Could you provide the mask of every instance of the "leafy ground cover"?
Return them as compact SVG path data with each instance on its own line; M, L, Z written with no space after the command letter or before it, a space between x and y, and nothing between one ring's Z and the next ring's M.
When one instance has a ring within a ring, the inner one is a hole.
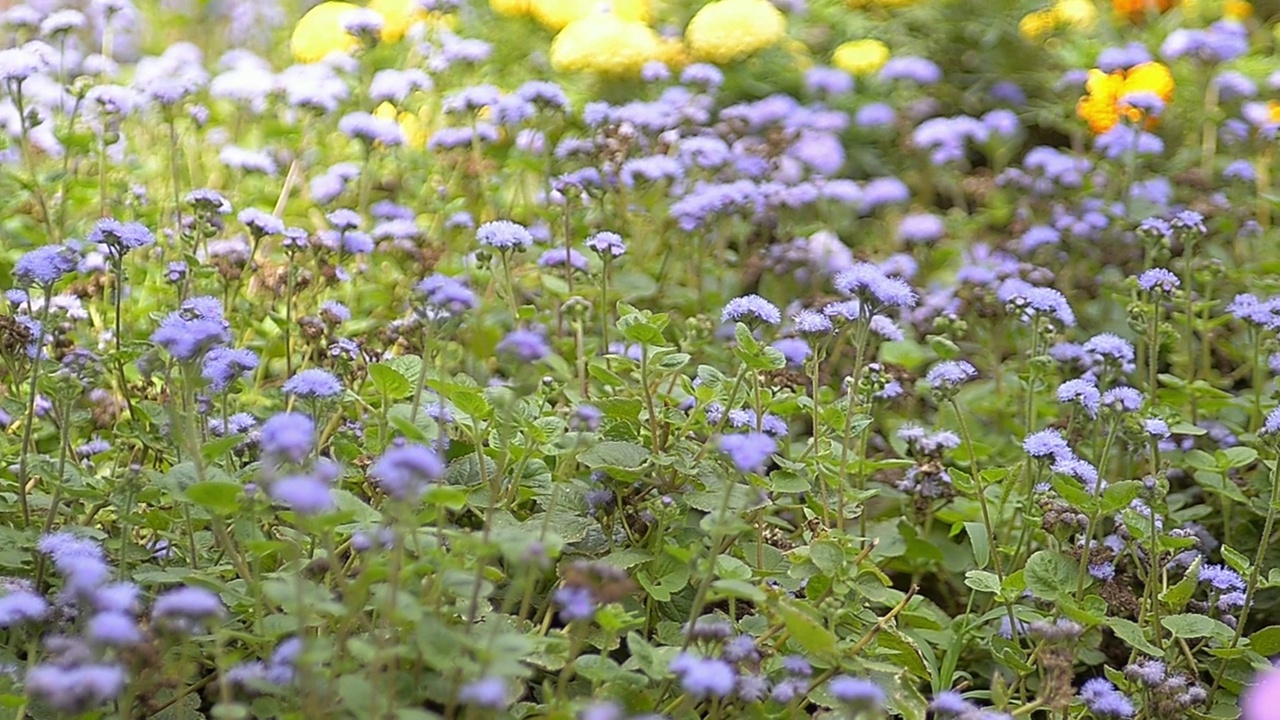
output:
M926 2L543 0L329 2L50 0L13 5L0 14L0 232L0 706L13 718L789 718L1113 718L1280 718L1280 567L1273 547L1280 499L1280 326L1274 148L1280 113L1274 8L1242 2L941 0Z

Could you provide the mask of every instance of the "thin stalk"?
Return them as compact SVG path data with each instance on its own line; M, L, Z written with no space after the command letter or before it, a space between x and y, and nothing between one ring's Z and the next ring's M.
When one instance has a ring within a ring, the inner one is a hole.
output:
M29 478L29 459L35 420L35 408L42 355L52 296L52 288L46 285L44 306L41 311L40 326L35 345L36 357L32 359L32 365L30 377L30 386L27 400L18 474L19 488L19 502L25 530L30 524L30 511L27 495L27 486Z

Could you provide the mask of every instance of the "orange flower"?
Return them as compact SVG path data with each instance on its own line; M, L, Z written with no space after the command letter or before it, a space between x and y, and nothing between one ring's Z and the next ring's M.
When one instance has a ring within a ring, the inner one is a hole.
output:
M1148 10L1154 10L1160 13L1166 12L1175 4L1177 0L1113 0L1112 5L1117 14L1124 15L1135 21L1140 20L1147 14Z
M1136 66L1126 71L1116 71L1109 74L1097 69L1090 70L1086 86L1087 94L1079 100L1076 114L1087 122L1091 131L1096 134L1105 133L1116 125L1122 117L1131 122L1141 122L1145 116L1144 110L1124 102L1126 98L1137 93L1155 96L1165 103L1171 102L1175 83L1168 67L1158 62L1148 62ZM1154 125L1155 118L1146 118L1148 126Z

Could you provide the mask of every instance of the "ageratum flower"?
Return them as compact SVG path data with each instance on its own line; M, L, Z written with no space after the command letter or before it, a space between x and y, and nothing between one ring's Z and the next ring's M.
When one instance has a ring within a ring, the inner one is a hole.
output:
M201 375L209 384L209 389L215 393L225 392L236 379L248 377L259 365L259 357L249 349L214 348L205 355L202 365Z
M877 266L871 263L860 262L837 275L834 281L835 287L844 294L858 299L865 303L881 307L891 307L910 308L916 305L918 298L913 289L902 279L888 276Z
M586 246L602 256L619 257L625 254L627 247L621 236L611 231L602 231L589 236L585 242Z
M299 413L288 412L278 414L268 419L261 427L259 440L264 456L275 461L285 461L300 462L308 456L313 448L315 429L314 422L307 416Z
M483 245L502 251L526 249L533 244L533 236L525 226L508 220L497 220L484 223L476 230L476 239Z
M21 286L39 285L48 288L68 273L72 272L76 266L76 254L71 248L61 245L47 245L28 252L19 257L12 270L15 281Z
M24 685L30 695L57 710L70 713L82 713L117 698L123 690L126 679L124 668L114 665L89 663L67 667L59 664L39 664L30 668L24 677Z
M185 198L185 202L197 212L220 215L228 215L232 210L232 204L217 191L210 189L197 189L188 193Z
M230 338L228 330L229 324L222 318L220 313L215 317L193 315L183 311L175 311L166 316L151 337L153 343L165 349L174 359L185 362L196 360L209 351L228 342Z
M776 306L758 295L751 294L735 298L726 304L722 312L722 323L757 320L770 325L778 325L781 321L781 312Z
M864 709L880 708L885 700L885 695L882 689L872 681L840 674L829 682L828 688L832 695L838 700L849 705Z
M405 144L405 135L399 124L395 120L380 118L366 112L352 112L342 117L339 122L338 127L341 132L351 138L360 140L368 145L379 145L391 147Z
M109 217L98 220L86 239L92 243L106 244L113 255L122 256L134 250L153 244L155 240L153 234L146 226L136 222L122 223Z
M31 591L23 590L14 590L0 598L0 628L10 628L28 622L37 621L44 618L48 610L48 603L40 596Z
M1090 680L1084 683L1079 692L1080 698L1094 715L1101 718L1128 718L1133 717L1135 709L1131 701L1122 693L1107 679L1099 677Z
M485 677L462 686L458 694L458 700L465 705L492 710L501 710L509 704L507 682L499 677Z
M428 486L441 478L445 469L444 464L433 450L419 444L398 444L388 449L369 471L381 489L390 496L402 500L417 500L426 490Z
M287 393L303 398L321 399L334 397L339 395L344 391L341 383L333 374L326 370L318 368L309 368L298 372L283 384L282 389Z
M337 507L330 488L322 479L308 475L288 476L272 480L266 493L275 501L282 504L300 515L316 515L324 513Z
M256 239L269 235L278 235L284 232L285 228L284 221L272 214L253 207L240 212L237 217L240 222L247 227L250 232Z
M1164 268L1151 268L1139 275L1137 281L1140 288L1144 291L1170 293L1180 287L1180 280L1175 274Z
M496 349L499 354L508 354L523 362L530 363L541 359L550 354L550 348L544 335L540 332L528 329L517 329L508 333L498 344Z
M154 623L184 631L193 631L205 622L216 620L225 615L224 605L216 593L200 587L186 586L164 592L157 596L152 606L152 619Z
M1072 451L1067 442L1056 429L1047 429L1028 435L1025 439L1022 446L1025 452L1033 458L1057 458L1070 455Z
M731 665L723 660L699 657L688 652L681 652L670 664L670 669L679 677L682 689L690 695L698 699L712 697L724 698L733 692L736 682L736 673Z
M452 317L468 311L476 306L475 294L461 281L442 274L433 274L420 282L415 289L418 296L423 300L429 315L436 317Z
M942 78L942 70L937 64L925 58L910 56L898 56L885 61L878 74L879 79L883 81L902 80L910 81L919 85L929 85L939 83Z
M925 381L935 388L946 389L953 389L977 377L977 372L973 365L963 360L959 361L945 360L936 364L927 372Z
M745 473L757 473L762 472L767 461L777 449L777 442L769 435L762 432L748 432L748 433L725 435L719 439L719 448L730 460L739 471Z
M589 264L586 257L576 250L571 248L556 247L546 251L537 259L537 266L545 268L561 268L566 266L584 273L589 271Z

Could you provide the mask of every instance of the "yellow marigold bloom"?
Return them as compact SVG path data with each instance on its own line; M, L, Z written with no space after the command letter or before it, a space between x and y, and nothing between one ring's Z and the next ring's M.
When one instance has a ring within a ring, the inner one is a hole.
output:
M530 0L489 0L489 4L491 8L496 14L509 17L515 17L527 15L531 12L531 5Z
M688 24L685 33L686 40L694 56L717 63L727 63L741 59L779 42L786 32L786 19L782 12L768 0L714 0L701 8Z
M1132 20L1139 20L1143 18L1149 9L1162 13L1167 11L1175 4L1175 0L1112 0L1113 9L1117 14L1126 15Z
M1084 30L1092 28L1097 21L1097 9L1093 0L1058 0L1053 8L1053 12L1059 21L1073 28Z
M846 42L837 47L832 56L832 65L855 76L864 76L878 71L889 59L890 51L887 45L879 40L868 39Z
M1049 34L1057 27L1059 20L1058 14L1052 10L1040 10L1029 13L1022 18L1018 27L1019 32L1025 39L1034 41L1042 38Z
M553 68L562 72L592 71L612 75L628 75L637 73L646 62L659 58L660 42L656 33L643 22L624 19L611 13L595 13L589 16L571 23L557 34L551 45L550 58Z
M348 12L358 9L356 5L346 2L329 1L321 3L310 10L300 18L292 33L290 46L292 54L297 61L305 63L317 62L333 52L353 53L359 46L359 41L344 29L343 18Z
M1077 115L1086 121L1092 133L1101 134L1113 128L1123 117L1132 122L1142 121L1145 115L1143 111L1124 102L1125 97L1138 93L1152 94L1166 103L1172 100L1174 87L1173 78L1167 66L1157 62L1148 62L1136 66L1126 71L1116 71L1109 74L1097 69L1090 70L1086 86L1087 94L1077 103ZM1147 118L1148 125L1155 123L1153 118Z
M1224 17L1238 21L1242 21L1252 16L1253 12L1253 7L1251 3L1243 0L1227 0L1224 5Z
M682 39L674 38L660 37L656 59L661 61L670 69L674 71L681 70L692 62L690 54Z
M571 23L599 12L611 12L621 19L641 22L647 24L651 18L650 0L615 0L611 2L599 0L528 0L529 13L540 23L551 30L558 31L566 27Z
M429 138L427 124L428 113L425 108L416 114L406 111L400 111L391 102L382 102L372 114L380 119L395 120L399 125L404 135L406 147L417 148L423 148Z
M398 42L415 22L427 19L427 13L416 0L371 0L368 7L380 13L384 19L384 24L382 30L382 40L386 42Z

